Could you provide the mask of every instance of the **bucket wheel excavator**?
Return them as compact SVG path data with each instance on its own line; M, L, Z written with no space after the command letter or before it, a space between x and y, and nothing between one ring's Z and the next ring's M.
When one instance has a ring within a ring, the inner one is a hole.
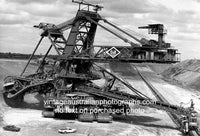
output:
M141 57L144 52L157 52L162 48L168 51L168 47L163 47L163 41L159 40L152 49L135 37L107 20L98 13L103 7L82 1L72 1L79 4L79 10L74 18L58 25L47 23L40 23L39 25L33 26L42 30L41 37L24 69L19 77L11 76L6 77L4 81L3 94L4 99L7 104L12 107L19 107L23 100L24 94L36 92L44 96L44 110L42 113L44 117L56 117L64 114L68 116L77 118L81 121L86 121L111 122L112 120L111 113L120 114L127 114L130 108L128 101L132 100L139 101L141 105L159 109L179 115L185 116L186 122L190 122L189 118L193 116L195 112L193 106L186 108L158 101L154 101L144 94L134 88L124 80L114 74L102 66L97 65L99 61L104 63L113 61L136 62L147 62L170 63L177 62L173 59L169 60L159 59L159 60L144 58ZM99 26L130 45L126 47L120 46L122 47L97 46L93 45L96 31L98 26ZM47 51L34 74L28 75L24 75L29 64L40 44L44 38L49 39L50 45ZM47 67L46 59L52 49L53 47L57 53L56 59L55 60L51 67ZM106 23L120 31L138 42L138 43L131 41L101 24L100 21ZM115 81L120 82L131 90L133 94L120 91L115 85ZM70 32L66 40L63 33L70 28ZM143 101L150 101L151 103L147 105L143 105ZM151 25L146 28L151 29ZM152 31L157 31L155 27ZM169 55L176 54L174 49L174 53ZM87 8L82 9L83 6ZM156 27L160 25L152 26Z

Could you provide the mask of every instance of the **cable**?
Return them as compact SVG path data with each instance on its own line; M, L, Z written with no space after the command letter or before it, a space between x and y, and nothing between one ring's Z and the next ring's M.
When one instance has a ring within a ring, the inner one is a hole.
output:
M119 25L119 24L113 22L109 20L109 22L113 23L115 25L120 26L121 29L128 31L128 32L139 37L149 39L148 37L137 32L132 30ZM133 33L134 33L135 34L133 34Z
M100 23L98 24L102 26L100 27L105 27L103 28L108 30L107 31L113 34L124 41L125 42L127 43L128 41L129 40L120 34L118 33L120 32L117 32L109 27L106 27Z

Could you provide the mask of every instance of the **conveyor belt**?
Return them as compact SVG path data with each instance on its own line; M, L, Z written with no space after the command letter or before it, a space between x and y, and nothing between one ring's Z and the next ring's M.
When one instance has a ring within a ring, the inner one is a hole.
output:
M135 68L142 79L150 89L155 96L159 101L164 102L170 105L169 103L159 92L148 80L148 79L144 77L140 71L139 71L135 65L134 66ZM172 120L177 126L179 128L180 128L180 124L179 121L180 123L178 116L176 115L182 115L180 114L174 115L176 114L173 114L178 112L176 110L180 110L181 109L177 107L177 109L173 112L175 113L171 112L171 110L167 109L165 110L169 112L168 113L169 116ZM189 131L189 135L192 136L200 136L200 133L198 129L194 130Z

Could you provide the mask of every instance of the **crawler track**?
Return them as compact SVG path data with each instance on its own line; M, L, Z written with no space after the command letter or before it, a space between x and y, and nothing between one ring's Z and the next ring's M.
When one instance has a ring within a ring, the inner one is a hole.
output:
M138 74L145 83L149 88L152 92L156 98L158 100L162 102L169 103L159 92L148 80L148 79L144 77L140 71L139 71L135 65L134 66L135 68L138 73ZM176 124L177 128L180 128L181 127L179 117L176 115L169 112L167 112L167 113L174 123ZM199 129L195 129L197 130L191 130L188 135L191 136L200 136L200 132Z

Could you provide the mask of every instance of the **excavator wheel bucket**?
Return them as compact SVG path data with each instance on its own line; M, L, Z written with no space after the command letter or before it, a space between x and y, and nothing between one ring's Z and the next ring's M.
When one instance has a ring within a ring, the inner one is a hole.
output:
M21 106L23 101L24 95L21 95L14 98L8 98L8 93L4 92L3 95L4 100L7 105L14 108L17 108Z

